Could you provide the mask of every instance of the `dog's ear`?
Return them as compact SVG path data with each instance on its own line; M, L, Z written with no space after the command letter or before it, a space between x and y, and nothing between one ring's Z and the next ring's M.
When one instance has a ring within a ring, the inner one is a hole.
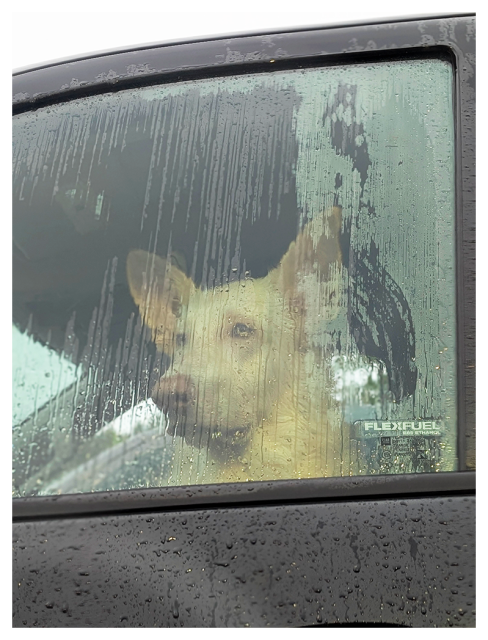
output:
M342 207L334 206L315 218L307 224L297 238L291 244L276 270L278 285L284 295L296 309L303 311L318 302L324 306L325 315L329 320L338 314L338 302L340 290L340 278L342 259L340 236L342 217ZM322 283L320 301L312 299L320 294L317 288L317 282Z
M154 254L141 250L134 250L129 253L127 260L127 275L130 292L139 309L144 322L152 331L154 341L159 349L168 353L172 352L176 327L176 321L181 315L183 308L188 305L190 296L195 287L194 282L169 260L165 260Z

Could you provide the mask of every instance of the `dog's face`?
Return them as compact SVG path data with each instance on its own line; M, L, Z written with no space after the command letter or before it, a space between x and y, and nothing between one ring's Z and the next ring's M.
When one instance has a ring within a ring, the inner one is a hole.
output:
M127 270L130 290L146 324L151 328L157 348L171 356L173 364L152 390L152 398L167 416L169 433L184 437L187 444L210 451L214 458L224 463L246 459L254 442L280 438L278 424L284 415L299 411L298 387L303 355L307 351L312 309L316 313L315 305L310 303L310 295L323 298L321 321L337 313L339 296L338 267L340 260L339 240L340 208L334 208L324 216L325 232L314 239L309 225L290 246L279 266L263 278L237 281L213 289L201 290L175 265L155 255L135 250L128 255Z

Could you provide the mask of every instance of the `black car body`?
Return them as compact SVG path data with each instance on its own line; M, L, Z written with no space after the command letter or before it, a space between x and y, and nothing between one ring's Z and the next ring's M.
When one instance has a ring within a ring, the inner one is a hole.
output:
M406 626L411 627L475 627L475 391L474 184L475 20L472 14L392 21L173 43L90 56L17 72L13 79L13 118L43 111L81 99L102 101L105 95L161 85L298 70L431 59L444 61L453 71L453 107L455 210L455 311L451 308L455 329L456 463L452 470L425 473L417 460L411 474L385 471L341 477L265 480L256 482L132 488L128 485L111 490L37 492L53 446L29 435L25 419L13 434L18 450L14 472L13 529L13 626L18 627L210 627ZM28 253L27 206L23 190L14 186L14 325L55 352L71 353L76 367L83 361L70 342L66 324L54 322L58 297L45 298L27 288L35 271L16 277L16 268ZM364 181L370 164L356 151L351 161ZM119 414L148 396L147 383L118 410ZM80 418L77 429L87 438L100 427ZM347 134L337 130L336 153L346 155ZM107 265L109 238L94 246ZM101 390L85 389L99 404L92 414L101 416ZM45 242L42 220L33 233L35 245ZM89 239L92 229L81 221L76 232ZM51 169L44 159L37 171L46 176ZM36 410L36 426L50 406ZM374 202L364 197L370 216L374 216ZM125 333L114 328L114 344ZM397 384L408 387L408 375ZM354 136L365 133L357 126Z

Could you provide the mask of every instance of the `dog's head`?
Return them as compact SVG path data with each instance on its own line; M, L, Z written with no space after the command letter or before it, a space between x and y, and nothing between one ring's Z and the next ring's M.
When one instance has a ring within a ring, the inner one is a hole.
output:
M284 414L300 411L300 376L306 376L301 360L308 347L309 336L315 325L336 316L339 307L341 280L341 254L339 242L341 210L335 207L306 226L291 245L278 266L264 278L240 280L207 290L200 289L176 264L141 250L132 251L128 256L127 271L130 290L145 323L151 329L157 348L172 357L172 366L152 389L152 398L166 414L169 432L181 436L196 447L210 449L220 460L245 456L255 437L270 437Z

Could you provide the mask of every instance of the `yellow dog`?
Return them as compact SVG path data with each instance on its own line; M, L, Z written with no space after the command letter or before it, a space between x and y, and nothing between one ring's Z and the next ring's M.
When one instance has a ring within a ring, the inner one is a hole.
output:
M126 262L130 291L146 324L152 331L157 348L172 357L172 365L155 386L150 395L166 415L168 432L177 436L172 483L186 484L341 475L348 472L348 435L334 396L334 382L330 367L330 352L313 344L313 333L328 320L336 316L340 307L342 272L340 244L341 208L333 207L307 224L289 248L278 266L262 278L237 281L212 289L202 290L180 269L169 261L141 250L131 251Z

